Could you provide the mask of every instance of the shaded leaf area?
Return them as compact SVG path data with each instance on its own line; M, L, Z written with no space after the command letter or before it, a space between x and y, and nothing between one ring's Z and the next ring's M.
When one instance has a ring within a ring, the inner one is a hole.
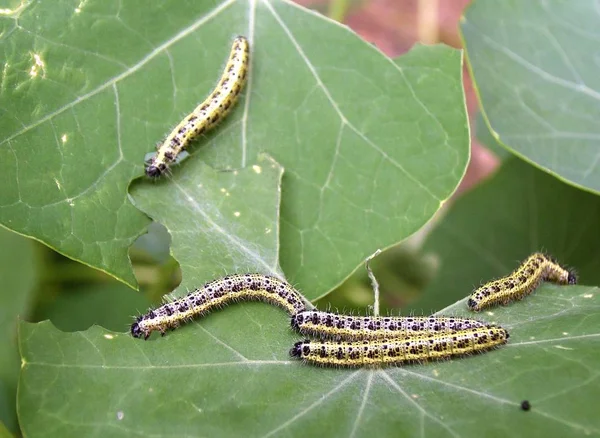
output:
M144 295L120 283L111 282L104 284L72 288L64 291L55 299L37 309L36 316L37 320L49 319L59 330L70 331L84 330L95 324L99 325L110 330L125 331L129 329L133 316L141 312L145 312L151 303Z
M597 222L600 215L600 198L561 182L552 176L516 158L506 159L495 175L470 192L458 199L428 237L423 248L424 253L436 256L439 263L439 269L435 278L423 293L421 299L410 304L412 308L426 313L454 302L471 293L474 288L489 280L509 274L530 254L536 251L546 251L566 266L573 268L579 273L579 284L600 285L599 263L600 229Z
M0 438L13 438L13 436L1 421L0 423Z
M0 290L0 422L5 424L12 432L17 430L16 412L15 408L17 384L19 369L19 355L17 343L17 324L19 318L23 319L28 315L29 311L30 298L38 282L38 268L35 256L35 245L32 241L0 227L0 276L2 283ZM2 435L2 428L0 423L0 437Z
M136 285L126 251L150 221L130 204L126 191L131 180L143 174L143 157L188 112L209 93L221 71L233 34L244 34L252 40L251 78L236 109L218 128L199 140L190 150L215 168L242 168L254 164L262 150L270 154L288 170L283 187L281 264L290 279L322 295L335 286L377 247L387 247L405 238L429 219L459 183L468 159L468 132L461 81L461 52L446 47L420 47L395 63L346 28L286 1L227 0L222 2L168 1L140 6L129 2L91 0L80 4L63 1L46 0L29 3L0 19L0 47L5 55L2 85L0 157L7 170L1 174L0 222L11 229L40 240L65 255L105 271L131 285Z
M232 306L167 335L146 342L96 327L82 333L61 333L48 322L21 325L20 340L24 363L20 384L19 407L24 434L28 436L86 436L94 433L117 437L138 434L146 436L371 436L375 433L386 436L471 436L492 435L529 436L584 436L600 433L595 403L600 395L598 379L600 355L600 289L582 286L564 287L544 285L529 300L479 316L509 328L510 344L487 354L451 361L376 370L348 370L315 368L288 358L288 350L299 336L292 334L285 312L256 302ZM444 314L469 315L463 301L444 310ZM532 404L532 411L522 412L519 403L526 398ZM194 332L193 340L185 332Z
M600 192L600 132L597 121L600 116L600 78L597 73L599 62L597 51L599 37L597 4L593 1L515 2L499 2L492 0L477 0L468 9L462 20L461 29L466 51L485 116L496 138L516 153L542 168L573 184L591 191Z
M260 156L256 165L237 171L216 171L199 160L189 160L176 171L173 176L153 184L141 182L132 186L131 194L136 206L165 226L172 238L171 250L181 267L183 280L177 295L183 295L186 291L200 286L205 282L227 274L251 272L282 276L278 263L280 186L283 169L268 156Z
M159 263L166 263L169 259L170 255L169 251L171 240L169 233L164 226L156 222L152 222L148 227L148 232L140 236L133 244L130 250L149 258Z

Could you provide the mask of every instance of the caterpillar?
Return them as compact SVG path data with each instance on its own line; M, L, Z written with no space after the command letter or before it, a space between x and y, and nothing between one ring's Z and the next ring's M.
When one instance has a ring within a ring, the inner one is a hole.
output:
M228 61L221 77L216 87L209 96L178 124L158 147L157 152L146 164L145 173L149 178L157 178L167 171L169 164L176 160L179 153L184 150L195 137L202 134L214 126L228 114L245 84L249 65L249 42L245 37L239 36L234 39Z
M281 307L291 315L306 310L302 296L289 284L275 277L258 274L237 274L212 281L180 298L149 311L145 314L138 316L131 326L131 335L136 338L143 337L147 340L153 331L160 331L163 336L168 329L173 329L197 316L201 316L232 302L243 301L263 301Z
M483 352L499 346L507 342L509 335L505 329L499 326L488 325L488 326L471 328L452 333L429 333L405 339L364 340L355 342L339 341L317 341L309 339L296 343L290 351L291 356L302 360L307 363L323 366L348 367L375 367L389 365L399 365L409 363L448 358Z
M303 335L317 337L321 339L345 340L349 341L400 338L408 338L419 334L430 333L454 332L472 328L481 328L488 325L477 320L451 317L387 317L383 316L373 317L344 315L313 310L306 310L295 314L291 318L291 327Z
M577 284L577 278L575 273L562 267L550 257L541 253L534 253L527 258L514 272L509 275L485 284L475 290L470 297L467 304L471 310L478 311L496 304L506 304L512 301L521 299L535 290L543 280L559 284L568 285Z

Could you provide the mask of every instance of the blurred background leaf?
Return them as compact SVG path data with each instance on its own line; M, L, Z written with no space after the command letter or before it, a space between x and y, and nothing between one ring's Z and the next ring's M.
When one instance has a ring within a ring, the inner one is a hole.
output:
M467 55L481 103L483 113L496 139L511 149L519 156L564 180L586 190L600 193L600 133L597 122L600 117L600 78L598 74L598 9L595 1L511 2L500 2L493 0L477 0L467 9L461 22L461 30Z
M17 324L19 318L24 319L29 315L32 296L38 277L38 267L35 250L35 244L31 241L5 229L0 227L0 277L2 281L2 288L0 288L0 421L13 431L17 431L16 411L15 407L17 384L17 379L20 367L19 354L17 346Z
M74 287L65 291L50 303L38 310L37 316L40 320L49 319L59 329L65 331L73 331L86 330L93 323L114 331L127 331L131 323L132 317L145 310L150 306L151 302L146 296L135 292L125 285L108 282L103 284Z
M505 275L515 269L522 260L534 251L546 251L567 266L573 267L578 271L581 284L600 285L600 228L597 221L600 216L600 197L584 192L564 183L517 158L511 158L504 162L497 174L467 194L458 199L428 237L422 251L437 258L439 268L434 280L427 287L420 299L410 304L410 308L427 313L450 304L470 293L473 288L490 279Z
M12 438L14 437L4 425L1 421L0 423L0 438Z

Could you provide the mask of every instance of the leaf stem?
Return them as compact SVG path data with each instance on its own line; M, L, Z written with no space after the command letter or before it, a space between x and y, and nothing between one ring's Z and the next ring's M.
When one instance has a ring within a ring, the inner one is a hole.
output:
M369 277L371 281L374 296L373 311L373 316L379 316L380 305L379 300L379 285L376 278L371 269L370 265L370 261L375 257L379 255L382 251L378 248L374 253L365 260L365 267L367 271Z

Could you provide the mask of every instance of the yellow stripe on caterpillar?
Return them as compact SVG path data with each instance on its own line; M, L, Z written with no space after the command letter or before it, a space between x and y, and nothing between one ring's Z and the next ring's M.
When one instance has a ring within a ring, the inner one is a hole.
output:
M469 298L467 305L471 310L476 311L498 304L506 304L512 301L521 299L535 290L543 280L564 285L577 284L577 278L575 273L562 267L550 257L541 253L534 253L527 258L514 272L507 276L487 283L476 289Z
M214 126L230 112L246 82L249 65L249 43L245 37L239 36L234 39L228 61L221 77L216 87L206 99L178 124L158 147L157 152L148 162L145 172L148 177L156 178L168 171L168 167L196 136L201 135Z
M159 331L164 335L168 329L173 329L197 316L201 316L230 303L241 301L261 301L281 307L291 315L306 309L303 299L300 293L287 283L275 277L258 274L237 274L212 281L182 297L159 307L137 317L131 328L132 337L147 339L153 331Z
M355 342L337 341L320 341L308 340L297 342L290 351L290 355L311 364L323 366L344 367L377 367L451 358L482 352L492 349L506 343L509 337L508 332L501 326L489 326L467 329L452 333L433 333L420 335L405 339L373 340L367 340Z
M395 317L387 316L357 316L338 314L313 310L308 310L294 314L291 319L291 327L305 336L312 336L322 339L347 340L347 341L377 339L405 338L424 333L443 333L454 332L470 328L484 327L489 324L472 319L452 317L420 316Z

